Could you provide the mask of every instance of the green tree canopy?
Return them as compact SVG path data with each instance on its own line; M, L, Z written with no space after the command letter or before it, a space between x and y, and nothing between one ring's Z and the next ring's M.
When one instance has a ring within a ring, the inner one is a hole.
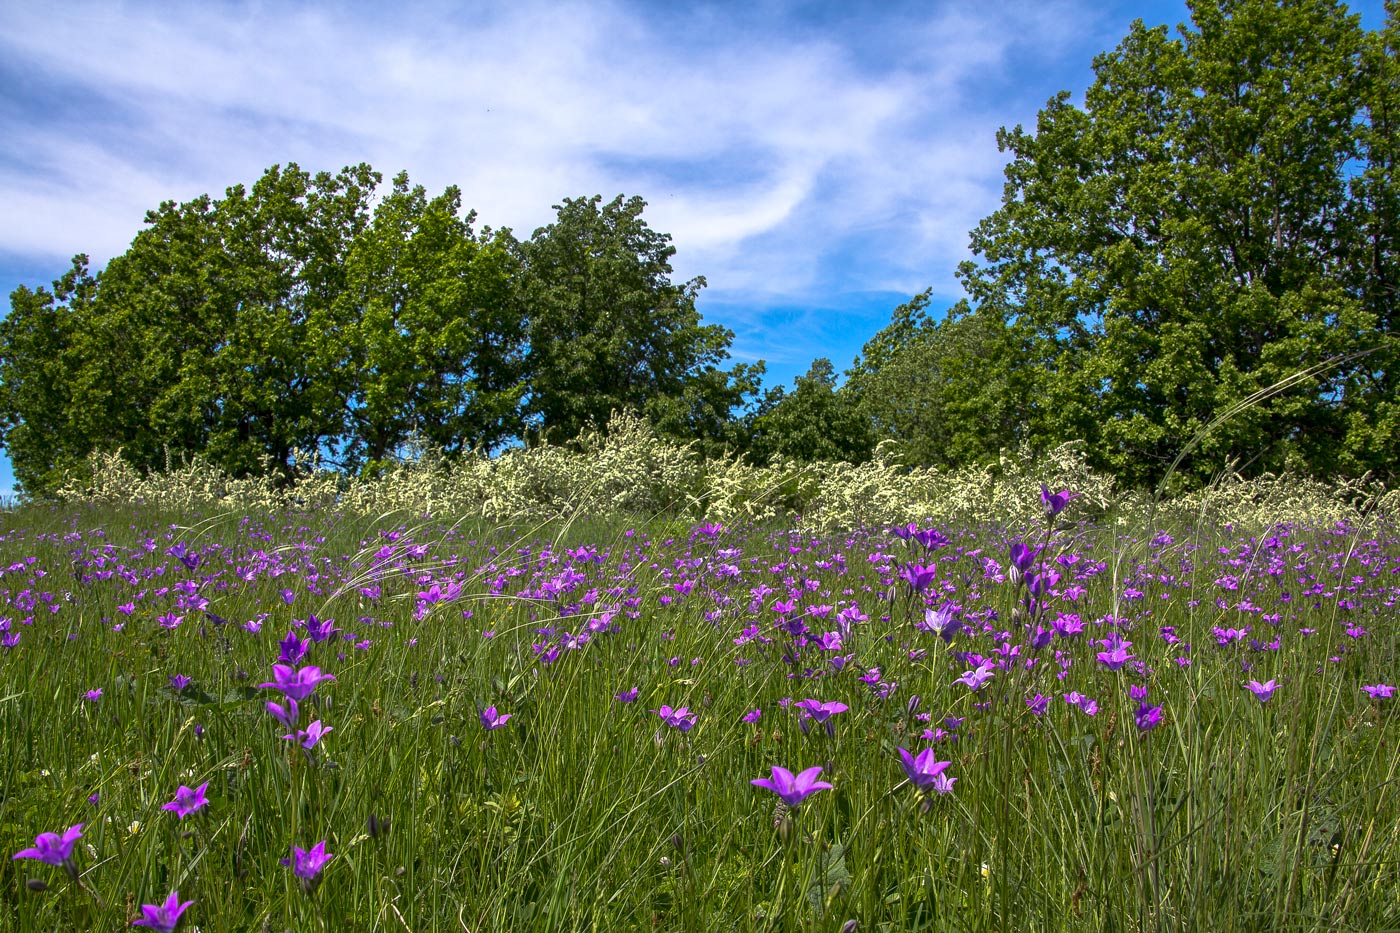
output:
M768 390L752 418L752 455L758 462L768 462L775 454L805 461L817 460L859 462L869 459L875 443L867 420L849 393L838 388L835 371L830 359L820 358L815 360L805 375L796 378L793 392L787 393L781 386Z
M989 360L1006 356L999 342L1008 336L1000 322L985 314L973 314L964 301L939 318L929 313L930 291L925 291L894 310L890 323L867 342L849 372L843 391L867 422L873 444L892 440L891 458L910 466L950 466L995 459L1003 447L1015 447L1018 440L1016 410L1004 404L1019 373L987 365Z
M724 442L731 429L732 413L756 387L761 369L741 364L729 372L719 369L734 335L720 325L704 325L694 303L705 279L672 284L670 259L676 253L669 235L652 230L642 218L644 200L619 196L607 203L596 197L567 199L556 207L557 220L520 244L525 305L529 319L527 365L529 388L524 410L532 428L549 440L570 440L587 424L605 426L613 411L631 408L648 414L667 434Z
M142 470L196 453L234 475L291 471L296 450L318 453L348 471L377 471L412 439L422 439L452 456L520 441L531 426L560 441L628 406L643 411L664 433L716 447L738 443L733 410L755 391L762 365L720 370L733 334L701 323L693 302L703 280L671 284L669 237L646 227L640 198L566 200L555 223L521 244L507 230L475 232L455 187L433 198L402 174L375 200L381 176L366 165L313 176L290 164L271 168L254 185L151 210L129 249L92 277L82 256L52 290L18 288L0 332L0 443L9 451L21 489L31 494L49 493L93 451L116 451Z
M525 320L517 289L519 266L509 231L472 233L473 214L462 215L459 191L452 186L431 201L421 186L410 187L406 174L400 174L375 210L372 221L355 240L347 257L346 288L340 296L336 318L347 330L325 344L335 354L348 430L342 454L348 469L379 469L412 437L422 438L451 456L469 450L490 450L521 433L520 405L523 396Z
M1094 60L1095 81L1078 107L1062 92L1041 111L1035 131L1001 130L998 144L1011 154L1002 207L972 231L974 260L959 270L977 311L1005 328L994 369L1024 377L1002 381L983 405L1016 412L1017 434L1037 444L1084 437L1097 462L1131 483L1154 482L1195 434L1233 410L1184 465L1199 480L1232 461L1250 470L1275 469L1292 460L1320 472L1395 472L1397 426L1393 343L1382 335L1395 330L1395 219L1396 8L1392 2L1385 31L1368 35L1342 5L1328 0L1196 0L1178 38L1137 22L1117 49ZM1242 402L1313 366L1317 374L1238 412Z

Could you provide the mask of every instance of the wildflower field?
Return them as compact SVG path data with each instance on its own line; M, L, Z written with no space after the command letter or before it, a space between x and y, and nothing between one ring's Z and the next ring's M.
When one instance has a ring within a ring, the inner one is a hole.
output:
M1232 510L1143 510L1035 482L1017 514L848 524L667 514L490 521L444 511L367 513L325 503L262 509L79 501L0 512L0 842L8 847L0 887L0 929L21 931L149 929L250 930L1376 930L1400 927L1399 668L1400 533L1387 509L1279 514L1278 499L1237 494Z

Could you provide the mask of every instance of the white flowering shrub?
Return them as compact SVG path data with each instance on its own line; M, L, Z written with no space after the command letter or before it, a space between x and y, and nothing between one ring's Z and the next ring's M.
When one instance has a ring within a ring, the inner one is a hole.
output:
M734 458L703 459L692 446L661 439L641 416L625 411L614 416L606 431L590 428L570 447L546 445L511 449L493 458L473 454L452 460L421 443L402 462L370 481L326 470L314 454L295 452L292 482L280 488L269 476L234 479L200 458L141 475L115 452L90 456L83 478L69 480L58 493L64 501L111 505L136 502L176 511L308 509L334 509L358 515L411 514L478 518L495 523L538 522L582 516L628 516L742 524L798 523L825 530L876 527L913 521L941 523L994 522L1017 534L1043 521L1040 487L1075 492L1072 516L1094 519L1112 511L1119 526L1144 527L1168 521L1243 525L1262 529L1281 522L1354 523L1371 516L1400 517L1400 494L1368 478L1329 484L1291 474L1245 480L1233 475L1204 490L1157 503L1145 492L1115 492L1113 479L1088 469L1081 443L1066 444L1037 456L1028 449L1003 455L999 465L945 470L901 467L883 446L869 463L801 463L780 459L762 468Z

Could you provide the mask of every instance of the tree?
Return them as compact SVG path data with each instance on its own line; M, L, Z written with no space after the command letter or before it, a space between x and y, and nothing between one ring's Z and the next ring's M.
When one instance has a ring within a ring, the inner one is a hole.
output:
M293 450L316 451L344 430L337 396L344 391L344 374L327 365L337 356L324 345L343 330L336 302L345 287L345 267L350 245L369 220L369 199L380 177L366 165L311 176L293 165L272 167L249 189L236 184L219 201L203 196L185 204L165 203L151 213L127 252L113 259L99 277L93 317L94 338L74 379L91 401L90 410L110 419L114 429L96 437L99 450L122 448L127 459L145 469L162 467L167 451L178 457L197 453L236 476L258 472L266 458L284 476L290 469ZM106 357L114 352L121 360L123 390L116 394L99 391Z
M342 458L347 469L377 470L415 434L451 456L474 450L490 450L521 433L520 406L525 389L523 379L525 323L515 287L518 265L509 233L472 232L473 213L461 216L460 192L453 186L429 201L422 186L409 187L407 174L400 174L376 209L372 222L356 239L347 258L347 286L341 297L348 331L334 346L346 355L341 367L348 380L343 396L350 431Z
M59 488L66 474L77 472L92 445L87 435L74 429L75 409L68 377L85 320L89 315L96 283L89 273L86 255L75 256L71 270L54 283L53 291L20 287L11 294L11 312L0 324L0 436L9 455L16 479L24 491L45 494Z
M733 411L757 391L762 363L721 370L733 333L701 324L694 299L704 280L675 285L669 281L670 238L646 227L641 199L577 199L558 207L558 222L519 244L507 230L475 232L455 186L432 198L401 173L375 205L380 175L365 165L312 176L293 165L271 167L254 185L151 210L129 249L94 277L81 256L53 291L18 289L0 332L0 444L10 450L21 487L30 494L50 493L94 451L115 452L146 471L196 454L237 477L271 470L288 478L298 451L319 454L347 471L374 473L416 438L454 455L496 449L534 430L565 441L587 424L606 425L614 409L633 408L645 413L660 431L714 452L743 442Z
M613 411L631 408L644 413L674 436L724 443L730 413L756 388L758 369L742 365L726 373L717 365L726 360L733 333L717 325L703 325L694 303L705 281L700 277L678 285L670 281L671 236L651 230L641 216L646 203L640 197L618 197L606 204L598 197L568 199L556 206L557 222L537 230L519 249L524 274L522 286L528 321L527 368L529 389L524 406L530 427L542 437L557 441L573 439L586 424L606 425Z
M1190 438L1247 400L1293 375L1316 368L1315 375L1233 414L1183 466L1199 480L1231 462L1253 472L1300 461L1318 472L1394 469L1394 442L1378 447L1379 414L1396 401L1376 351L1393 319L1393 213L1392 129L1394 93L1394 43L1362 32L1357 18L1329 0L1198 0L1177 40L1137 22L1117 50L1094 60L1095 81L1079 108L1062 92L1041 111L1034 134L1019 127L998 133L999 147L1012 153L1002 207L972 231L972 249L981 261L964 263L959 273L979 312L1005 329L996 365L1024 379L1004 386L999 403L1016 412L1022 437L1036 444L1086 437L1093 459L1130 483L1155 482ZM1370 250L1382 255L1365 274L1355 270L1356 258ZM1393 4L1386 36L1395 36Z
M938 320L929 314L930 292L926 290L895 309L890 324L869 340L847 374L845 390L868 423L872 442L895 441L892 458L909 466L952 466L996 460L1002 448L1017 446L1015 411L1000 403L1009 397L1008 383L1014 384L1016 372L987 365L988 361L1005 355L997 342L1006 336L1005 328L985 314L975 314L961 301Z
M767 392L753 420L753 456L760 462L768 462L775 454L803 461L834 461L861 462L868 460L873 450L874 442L868 423L850 394L837 388L835 372L830 359L820 358L814 361L806 374L795 379L793 393L786 393L781 386Z

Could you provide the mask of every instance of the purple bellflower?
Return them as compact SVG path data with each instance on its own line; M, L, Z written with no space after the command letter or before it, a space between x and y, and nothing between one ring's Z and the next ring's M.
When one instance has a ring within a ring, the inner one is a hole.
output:
M289 630L287 636L279 642L280 652L280 661L289 665L298 664L305 656L309 647L309 642L300 638L295 631Z
M814 699L804 699L794 704L803 711L803 717L800 724L805 734L810 727L810 722L814 721L820 724L824 724L829 735L834 735L834 724L830 720L835 715L846 711L850 708L845 704L837 701L821 702Z
M188 551L183 542L176 542L166 553L177 558L187 569L192 571L196 569L200 561L200 557L198 553Z
M922 565L911 563L901 568L898 575L907 582L913 589L915 593L922 593L926 591L936 578L937 570L935 564Z
M143 918L132 921L132 926L144 926L163 933L174 933L184 912L193 905L194 901L180 902L178 891L173 891L162 905L142 905Z
M926 608L922 625L916 621L916 626L922 630L934 633L946 642L950 642L952 638L961 627L961 623L955 617L955 609L951 606L946 604L936 609L932 608Z
M934 550L946 546L952 542L940 531L935 528L921 531L915 531L911 536L927 550Z
M1151 706L1145 702L1141 702L1135 717L1137 726L1141 732L1146 732L1152 730L1158 725L1162 717L1162 706Z
M480 720L484 728L489 731L503 727L514 714L500 714L495 706L490 706L480 711Z
M683 733L689 732L697 722L697 715L689 711L687 707L680 707L673 710L671 707L664 705L658 709L650 710L659 716L666 724L679 730Z
M266 702L266 708L271 715L289 729L296 729L299 721L299 711L297 701L287 698L285 706L272 701Z
M72 851L76 842L82 835L83 823L69 827L61 836L55 833L40 833L35 840L35 846L22 850L14 855L11 859L35 859L52 866L63 867L70 876L76 878L77 874L76 867L72 861Z
M951 761L936 761L935 751L931 748L925 749L916 755L912 755L901 747L898 751L902 759L901 764L910 782L922 792L934 791L941 794L949 793L954 779L948 779L942 773L951 765Z
M326 842L323 840L314 845L310 851L293 846L293 858L289 860L285 859L281 860L283 865L290 865L295 876L302 879L305 887L313 886L325 865L333 856L325 851Z
M830 783L816 780L822 771L822 767L814 767L807 769L796 775L784 768L774 765L772 769L772 778L751 779L751 784L768 789L779 795L789 808L796 808L809 796L819 790L834 788Z
M905 525L897 525L890 529L893 534L900 539L907 542L918 532L918 527L917 523L911 522Z
M335 626L333 619L320 620L313 613L306 621L308 636L312 642L320 644L328 640L341 629Z
M1107 650L1097 653L1097 658L1109 671L1117 671L1135 656L1127 652L1127 648L1131 646L1132 642L1122 639L1118 633L1114 632L1111 637L1102 643Z
M1039 548L1033 549L1020 541L1013 541L1009 549L1010 559L1014 568L1024 574L1030 569L1039 553Z
M304 730L298 729L293 733L280 736L285 740L298 742L307 750L314 748L325 735L333 731L333 727L323 727L321 720L315 720Z
M181 784L177 790L175 799L163 805L162 810L175 812L180 819L194 813L208 804L206 793L208 785L207 781L195 790Z
M303 701L312 694L319 683L329 680L335 680L334 675L322 674L320 667L310 666L298 669L282 664L273 664L274 681L260 684L260 688L270 688L279 690L290 700Z
M984 662L975 669L966 672L954 682L965 684L970 690L975 692L994 676L994 670L991 662Z
M1250 690L1258 698L1261 703L1266 702L1274 693L1277 689L1279 685L1276 679L1272 679L1261 684L1256 680L1251 680L1246 684L1246 688Z
M1043 483L1041 489L1041 496L1047 517L1054 517L1059 515L1069 502L1080 495L1065 490L1053 494Z
M1394 686L1382 684L1364 685L1360 688L1374 699L1387 699L1392 697L1395 690Z

